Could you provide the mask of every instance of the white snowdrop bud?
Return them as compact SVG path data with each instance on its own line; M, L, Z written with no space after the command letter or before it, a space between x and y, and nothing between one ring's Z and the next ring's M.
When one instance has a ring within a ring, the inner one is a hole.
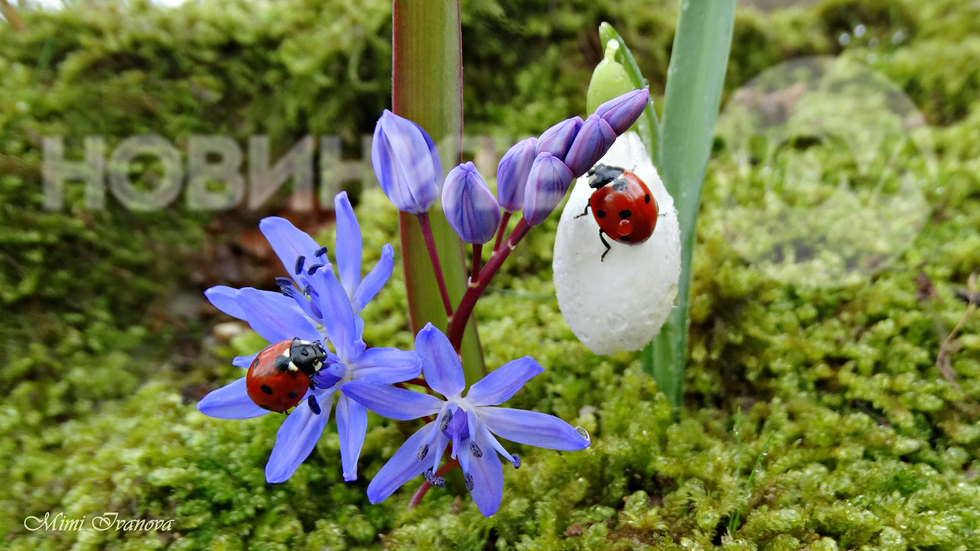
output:
M652 235L641 243L625 244L614 236L602 235L611 247L603 259L606 248L600 236L600 227L591 208L582 216L594 191L589 182L595 179L587 175L577 180L562 213L557 231L553 261L554 282L560 310L575 335L595 354L610 354L641 349L657 335L673 305L677 294L680 271L680 243L677 211L637 133L627 132L618 138L599 164L611 167L621 167L636 174L646 185L656 201L660 215Z

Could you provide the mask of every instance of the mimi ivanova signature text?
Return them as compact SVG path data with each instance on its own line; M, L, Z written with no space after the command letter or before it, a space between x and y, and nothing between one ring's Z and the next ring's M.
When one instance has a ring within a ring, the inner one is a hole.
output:
M71 531L88 530L107 531L111 530L147 532L152 531L172 531L175 519L131 519L119 518L119 512L106 512L88 519L84 517L75 519L67 517L62 511L53 515L47 511L43 517L33 516L26 517L23 524L28 531Z

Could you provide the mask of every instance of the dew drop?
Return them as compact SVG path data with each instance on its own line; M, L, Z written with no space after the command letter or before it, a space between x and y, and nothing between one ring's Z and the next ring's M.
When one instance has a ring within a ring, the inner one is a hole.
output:
M608 321L608 325L610 329L614 332L619 333L627 329L627 321L623 317L618 314L610 314Z

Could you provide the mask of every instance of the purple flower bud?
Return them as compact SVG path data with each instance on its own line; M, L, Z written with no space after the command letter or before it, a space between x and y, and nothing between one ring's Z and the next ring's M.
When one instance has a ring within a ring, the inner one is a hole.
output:
M576 116L556 124L547 130L538 138L537 147L537 153L547 152L553 155L559 159L563 159L566 155L581 127L583 122L580 117Z
M536 156L537 139L532 137L521 141L510 148L500 161L497 171L497 197L502 208L509 212L519 211L523 207L524 195L528 174Z
M571 171L574 177L580 176L590 169L611 147L617 138L617 134L609 124L597 115L593 114L583 124L564 161L566 165Z
M442 193L442 203L448 223L464 242L474 244L484 244L492 239L500 223L501 215L498 203L471 161L454 167L447 176Z
M372 146L372 163L379 182L386 195L399 210L415 214L427 212L439 197L439 184L442 178L441 162L435 144L427 133L416 123L385 110L376 125Z
M616 97L602 104L596 109L595 114L607 122L618 135L625 133L639 117L649 102L649 90L642 89L629 92Z
M531 168L524 197L523 214L526 221L532 225L540 224L551 214L560 202L572 182L572 174L569 168L558 158L547 152L543 152L538 154Z

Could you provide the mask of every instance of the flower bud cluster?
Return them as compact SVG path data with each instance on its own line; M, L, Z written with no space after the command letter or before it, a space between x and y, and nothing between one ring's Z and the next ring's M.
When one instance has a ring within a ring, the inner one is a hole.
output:
M558 206L574 179L586 173L611 147L616 138L632 126L649 102L649 90L643 89L629 92L603 103L584 121L578 116L559 122L535 138L522 140L509 149L500 161L497 172L497 196L492 195L487 184L471 162L460 164L447 174L440 193L441 163L433 141L421 127L386 110L377 124L372 151L372 162L382 189L399 210L416 214L426 213L441 194L446 220L464 242L483 245L492 239L502 220L501 209L509 213L523 211L524 220L531 226L542 223Z

